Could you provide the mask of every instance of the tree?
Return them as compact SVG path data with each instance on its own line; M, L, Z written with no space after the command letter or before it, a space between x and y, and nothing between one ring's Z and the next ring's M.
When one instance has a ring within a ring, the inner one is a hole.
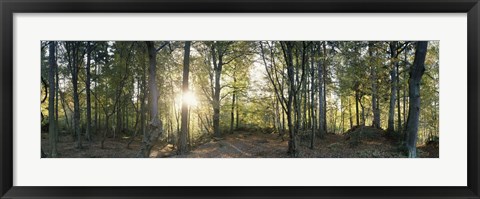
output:
M296 138L297 140L296 132L293 125L294 120L292 116L293 112L292 108L296 93L297 90L295 86L295 74L293 58L293 54L294 42L280 42L282 49L284 57L285 62L287 67L287 77L289 86L288 91L288 97L286 105L287 107L287 119L289 134L290 139L288 143L288 152L292 157L296 157L298 155L297 144Z
M87 48L86 46L87 54L86 73L86 78L85 82L86 86L86 115L87 124L86 131L86 139L91 142L91 126L92 128L91 121L91 92L90 88L91 80L90 66L91 62L91 53L93 49L90 42L87 42Z
M371 75L372 87L372 98L373 118L373 124L372 126L376 128L381 128L380 123L381 123L380 118L380 111L378 103L377 94L378 96L377 89L377 81L378 81L376 64L377 64L374 60L373 52L374 44L373 42L369 42L368 45L368 50L370 62L370 66L371 70L370 71Z
M230 129L230 133L233 133L234 129L235 110L236 106L237 93L237 78L234 70L233 77L233 88L232 99L231 112ZM237 110L237 122L238 120L238 108ZM238 127L238 122L237 125Z
M182 91L183 96L182 105L181 123L181 128L178 145L178 153L180 154L184 154L187 150L187 141L188 127L187 129L188 121L188 114L189 104L187 103L186 96L189 91L189 70L190 50L190 46L191 42L186 40L184 50L184 56L183 77L183 84L182 88L183 92Z
M310 149L314 149L316 130L315 132L316 127L315 102L315 92L316 88L315 79L315 57L316 53L315 49L315 45L312 44L311 47L311 55L310 53L311 61L310 73L311 79L311 86L310 84L311 89L310 94L311 94L310 98L311 108L311 115L310 115L312 123L311 134L311 138Z
M213 99L212 103L213 109L213 125L214 135L218 137L220 136L220 98L221 86L220 82L221 80L221 76L224 64L224 57L228 49L232 42L219 42L215 41L210 45L214 74L214 78Z
M409 81L409 112L407 121L406 132L407 137L406 139L406 143L408 150L408 157L412 158L416 158L416 145L418 130L420 110L420 82L425 71L425 59L427 52L428 41L418 41L416 47L415 52L415 56L414 61L409 73L410 74Z
M49 118L49 131L50 149L50 153L51 157L55 158L57 156L56 135L57 129L56 131L55 112L55 94L54 96L55 90L55 81L54 77L56 72L57 65L55 61L55 41L50 41L49 44L49 89L50 93L49 98L48 112Z
M68 62L68 67L70 71L72 78L73 90L74 112L74 121L73 119L74 126L74 130L76 137L76 148L82 149L82 141L80 127L80 107L78 87L78 78L80 65L83 59L85 51L82 48L82 42L74 41L65 42Z
M156 66L157 62L156 58L157 52L167 45L165 42L160 48L156 49L153 41L146 41L147 50L149 59L149 81L148 79L150 98L149 96L150 116L151 120L148 125L148 133L145 134L143 139L142 144L138 157L149 157L152 148L158 140L159 136L161 136L163 132L163 126L162 122L159 117L158 110L158 101L159 95L157 87L156 78L156 74L157 68Z
M390 43L389 41L390 63L391 63L390 76L391 82L390 87L391 85L390 98L389 107L388 122L387 133L391 133L395 131L394 126L394 124L395 100L396 102L398 91L397 93L399 81L398 78L399 65L399 61L398 57L401 53L408 46L408 42L406 42L402 44L400 42L396 41L391 41ZM400 116L397 120L401 120Z
M321 65L325 65L325 58L323 59L324 63L322 64L319 58L317 70L318 68L318 101L319 109L318 107L319 113L319 134L321 138L326 132L326 128L325 119L326 115L325 104L325 91L324 87L325 79L324 81L325 76L324 73L325 73L324 69L325 67ZM319 42L318 43L318 50L321 51L321 46L323 46L324 45ZM326 50L323 47L323 56L325 57Z

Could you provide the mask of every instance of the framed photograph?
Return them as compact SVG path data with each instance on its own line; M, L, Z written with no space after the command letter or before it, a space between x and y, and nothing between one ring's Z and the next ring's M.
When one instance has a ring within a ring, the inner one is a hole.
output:
M479 198L478 110L479 0L359 1L288 0L232 1L187 0L177 1L150 0L142 1L121 0L101 1L3 1L1 5L1 44L0 162L0 197L7 198L340 198L394 197L399 198Z

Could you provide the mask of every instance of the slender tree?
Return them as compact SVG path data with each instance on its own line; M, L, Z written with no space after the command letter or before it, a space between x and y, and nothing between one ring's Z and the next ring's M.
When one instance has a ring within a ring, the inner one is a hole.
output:
M311 82L310 89L310 100L311 108L310 115L312 123L311 134L311 138L310 149L314 149L315 140L316 128L315 101L315 91L316 87L315 80L315 44L314 46L312 42L311 49L311 57L310 55L311 60L310 73L311 79L310 84Z
M91 87L90 89L91 81L91 75L90 71L91 57L91 53L93 49L90 42L88 40L87 43L87 54L86 73L86 78L85 82L86 86L86 115L87 124L86 131L86 140L91 141L91 115Z
M49 99L48 107L49 129L50 153L50 156L54 158L57 157L56 131L55 112L55 81L54 77L57 69L57 64L55 61L55 43L56 42L53 41L49 42L49 73L48 77L49 81L49 94L50 92Z
M373 61L374 58L373 53L374 43L369 41L368 46L368 50L370 62L372 87L372 99L373 119L373 124L372 126L376 128L380 128L380 111L379 107L377 103L377 94L378 96L377 90L378 92L377 85L377 73L376 62Z
M326 116L325 112L326 114L324 103L325 105L324 99L325 101L324 95L325 95L324 91L325 91L323 87L325 86L324 83L324 68L322 65L321 60L323 59L318 59L318 64L317 68L318 72L318 99L318 103L319 109L318 107L319 113L319 133L320 137L324 137L322 136L326 133L325 131L326 127L325 122L326 120L323 118ZM323 48L321 48L322 44L318 41L318 49L319 51ZM322 55L325 56L325 50Z
M416 46L415 55L414 61L409 73L410 74L409 81L409 112L407 121L406 132L407 137L406 139L406 143L408 150L408 157L413 158L417 157L416 150L416 145L418 134L418 130L420 111L420 83L423 75L425 71L425 60L427 52L428 41L418 41Z
M187 150L187 144L188 124L188 120L189 104L187 103L186 96L189 91L189 71L190 49L191 42L187 41L185 42L184 51L183 78L183 82L182 87L183 93L181 121L181 129L178 144L178 153L180 154L184 154Z

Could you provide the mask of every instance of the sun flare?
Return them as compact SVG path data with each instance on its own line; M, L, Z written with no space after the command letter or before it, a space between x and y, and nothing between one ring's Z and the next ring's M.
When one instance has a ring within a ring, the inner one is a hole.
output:
M186 103L187 105L192 106L196 106L198 104L197 99L194 93L190 91L188 91L182 94L184 95L181 97L182 101Z

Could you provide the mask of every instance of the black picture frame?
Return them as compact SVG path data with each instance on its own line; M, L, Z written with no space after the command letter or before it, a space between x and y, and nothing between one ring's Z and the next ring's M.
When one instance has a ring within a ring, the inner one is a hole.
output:
M0 88L1 97L0 110L0 197L5 198L160 198L339 198L376 198L480 198L479 187L479 146L480 142L478 134L479 93L479 36L479 17L480 7L479 0L326 0L185 0L70 0L0 0L1 19ZM314 13L318 12L339 13L467 13L468 29L468 159L468 185L464 187L287 187L29 187L13 186L13 146L12 142L13 134L13 87L13 13L123 13L125 12L142 13L159 12L174 13L197 13L201 12L222 13L284 13Z

